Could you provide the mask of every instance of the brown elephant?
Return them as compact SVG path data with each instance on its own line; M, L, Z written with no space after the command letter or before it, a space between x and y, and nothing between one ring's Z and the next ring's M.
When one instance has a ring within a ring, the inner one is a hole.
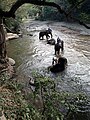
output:
M55 45L55 39L51 38L50 40L47 40L47 44Z
M41 40L45 39L44 38L45 35L47 39L51 37L52 39L52 31L49 27L48 30L41 31L39 34L39 39Z

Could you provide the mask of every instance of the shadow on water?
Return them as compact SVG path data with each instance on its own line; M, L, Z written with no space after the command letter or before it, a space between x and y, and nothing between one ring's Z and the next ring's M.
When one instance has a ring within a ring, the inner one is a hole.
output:
M7 43L8 56L13 58L16 62L17 74L18 74L17 79L21 80L26 86L27 88L28 86L29 79L33 71L35 70L37 71L44 76L52 77L51 78L55 81L57 88L57 90L62 91L73 93L82 92L86 93L89 97L90 93L90 47L90 40L89 42L90 36L87 36L79 35L79 32L67 28L64 23L54 23L34 21L29 21L24 24L23 29L24 33L23 37L15 40L9 41ZM58 36L64 41L64 48L65 46L64 54L61 54L68 59L68 65L65 71L55 74L51 73L47 68L52 64L52 59L54 56L54 46L47 44L46 40L41 41L38 39L38 35L39 31L43 29L48 29L46 28L51 27L53 31L53 36L56 40ZM78 111L79 114L73 114L69 120L90 120L89 116L85 113L85 110L88 114L88 112L90 109L90 105L87 104L87 105L81 107L80 109L85 107L84 113L82 109L81 112ZM85 106L86 107L88 108L86 110ZM74 115L74 118L72 118L73 116Z

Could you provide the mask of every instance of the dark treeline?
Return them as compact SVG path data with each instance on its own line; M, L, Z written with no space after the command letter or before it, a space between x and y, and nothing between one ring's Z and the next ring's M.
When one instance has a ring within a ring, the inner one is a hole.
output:
M90 22L90 1L88 0L53 0L55 2L59 5L62 6L63 9L73 16L80 19L81 20L82 20L88 23ZM43 20L52 20L63 21L67 21L65 20L71 21L69 20L65 17L65 15L59 13L57 9L52 7L42 7L44 6L40 7L40 6L38 7L39 15L40 16L36 17L36 19ZM33 11L33 9L31 9L28 13L31 13L31 10ZM34 8L34 12L35 14L35 10ZM51 1L52 1L52 0L48 0Z
M46 20L63 21L70 21L70 22L73 20L67 18L65 15L66 14L60 14L60 12L58 12L57 8L46 6L39 6L35 5L35 6L31 4L26 4L24 5L17 10L15 19L9 18L5 18L4 23L9 29L11 29L12 33L14 30L14 32L18 32L19 28L20 28L19 24L23 21L23 17L25 19L27 19L28 15L31 19L33 17L39 20ZM76 18L80 19L80 20L85 22L86 23L90 23L90 0L45 0L49 2L54 2L62 7L62 9L68 13L70 15L74 16ZM11 5L17 0L10 0L4 1L6 0L1 0L0 3L0 9L5 10L5 11L10 9Z

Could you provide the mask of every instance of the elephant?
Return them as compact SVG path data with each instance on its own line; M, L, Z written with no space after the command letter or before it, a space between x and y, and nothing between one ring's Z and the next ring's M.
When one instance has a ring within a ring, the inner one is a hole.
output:
M58 60L58 64L57 62L54 66L53 64L50 68L50 71L54 73L61 72L64 70L65 70L65 69L67 65L67 59L64 57L60 57Z
M39 34L39 39L41 40L42 39L43 41L45 35L47 39L51 37L52 39L52 31L49 27L48 30L41 31Z
M47 40L47 44L55 45L55 39L51 38L50 40Z
M63 41L59 42L61 43L57 42L54 47L55 51L55 55L58 54L58 56L60 52L60 48L63 53L64 48L63 45L64 47L64 42Z

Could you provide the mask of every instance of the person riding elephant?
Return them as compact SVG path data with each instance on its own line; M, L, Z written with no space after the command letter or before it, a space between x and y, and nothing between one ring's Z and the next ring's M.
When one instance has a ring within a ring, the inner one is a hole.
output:
M47 32L49 32L47 33L51 35L51 39L52 37L52 29L50 28L48 28Z
M48 30L41 31L39 34L39 38L40 40L45 38L43 37L46 36L46 40L47 39L51 37L52 39L52 31L49 27ZM51 36L50 37L50 35L51 35Z
M57 44L58 42L61 46L61 50L63 53L64 47L64 43L58 36L57 40Z
M58 36L57 41L59 44L61 41L61 40Z
M55 55L57 55L58 54L59 56L61 45L57 42L54 47L55 51Z
M58 54L58 56L60 52L60 48L63 53L64 47L64 43L58 36L57 40L57 44L56 42L54 49L55 49L55 55Z

